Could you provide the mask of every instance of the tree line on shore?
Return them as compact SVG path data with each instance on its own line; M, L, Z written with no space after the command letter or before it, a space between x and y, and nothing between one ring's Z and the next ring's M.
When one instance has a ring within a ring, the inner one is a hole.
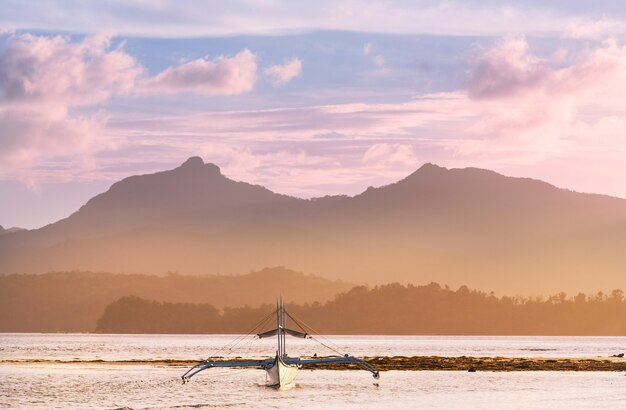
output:
M300 303L288 300L287 308L290 313L319 333L334 334L384 334L489 335L626 335L626 301L623 290L617 289L608 294L600 292L593 295L578 294L572 297L562 293L546 298L499 297L463 286L455 290L435 283L419 286L394 284L372 287L359 286L338 295L333 299L324 303ZM128 295L107 306L99 320L96 331L106 333L245 333L275 308L272 303L256 307L248 306L219 310L209 303L179 303L161 302ZM291 327L298 327L292 322Z
M259 306L265 302L267 293L277 291L291 295L307 302L331 300L338 292L350 290L352 285L298 272L282 267L274 267L239 275L212 275L196 276L171 273L163 275L127 274L82 271L64 272L52 272L44 274L18 274L0 275L0 332L93 332L106 306L124 296L131 294L144 299L175 303L210 303L218 309L246 305Z

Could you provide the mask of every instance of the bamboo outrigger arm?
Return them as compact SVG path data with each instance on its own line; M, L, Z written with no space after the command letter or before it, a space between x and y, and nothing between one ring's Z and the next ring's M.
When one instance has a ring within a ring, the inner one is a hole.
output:
M202 371L212 368L255 367L253 368L267 369L273 366L275 362L275 357L263 360L235 361L216 361L206 360L190 368L182 377L183 383L187 383L193 376ZM341 357L305 358L295 358L283 357L282 360L287 364L296 365L300 367L304 365L319 364L352 364L357 366L364 370L371 372L374 378L377 379L380 377L378 370L365 361L356 357L346 355Z
M193 376L202 371L212 368L221 368L244 367L251 367L263 369L269 368L274 363L274 359L265 359L256 361L252 360L246 361L216 361L206 360L190 368L182 377L183 384L187 383Z
M330 363L339 364L352 364L357 366L364 370L371 372L374 378L377 379L380 377L379 371L377 370L371 365L365 361L356 357L351 356L347 355L340 357L306 358L308 359L301 358L293 359L294 363L299 365L316 364ZM289 363L291 362L288 358L286 361Z

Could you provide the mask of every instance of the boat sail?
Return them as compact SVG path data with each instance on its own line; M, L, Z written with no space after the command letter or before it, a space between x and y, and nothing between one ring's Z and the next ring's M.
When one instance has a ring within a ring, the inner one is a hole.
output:
M355 365L372 373L374 378L379 379L379 371L364 360L346 354L336 357L313 357L309 358L295 357L289 357L286 351L286 335L301 338L314 338L306 329L312 330L287 312L281 297L277 302L276 313L276 328L257 334L257 338L277 337L277 348L275 357L262 360L212 360L208 359L190 368L182 377L183 383L187 383L193 376L206 369L234 367L241 368L247 367L265 369L267 386L277 388L284 388L292 385L297 374L297 370L304 365L321 364L325 363ZM286 328L286 320L287 316L300 327L302 331Z

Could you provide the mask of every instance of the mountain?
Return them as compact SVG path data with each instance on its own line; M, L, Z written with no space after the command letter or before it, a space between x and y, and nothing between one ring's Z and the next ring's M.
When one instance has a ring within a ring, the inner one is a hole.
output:
M368 190L354 197L336 196L306 200L273 193L265 188L227 179L216 166L194 156L174 170L126 178L91 200L68 218L39 229L0 236L0 272L43 272L53 270L92 270L137 273L160 273L171 271L194 274L243 272L265 266L285 265L331 278L358 283L383 283L392 281L420 283L435 281L457 286L462 284L503 293L522 294L608 290L626 286L626 257L626 199L568 191L537 180L507 177L485 169L447 169L428 163L399 182Z
M63 241L99 237L121 233L156 225L168 224L168 220L183 225L194 225L200 222L218 224L229 218L238 218L264 210L268 212L280 211L299 201L298 199L274 193L262 187L233 181L223 176L218 167L212 164L204 164L201 158L193 156L176 169L147 175L132 176L112 185L108 191L91 199L75 213L69 217L34 231L21 233L4 242L0 242L0 246L16 247L27 246L45 247L57 244Z

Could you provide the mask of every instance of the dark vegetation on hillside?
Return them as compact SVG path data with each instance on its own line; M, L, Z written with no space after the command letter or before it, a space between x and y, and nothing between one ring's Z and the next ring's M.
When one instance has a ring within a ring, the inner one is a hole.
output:
M278 292L291 295L301 301L310 302L331 300L337 293L350 289L351 285L297 272L281 267L275 267L243 275L229 276L222 275L202 276L189 276L174 274L159 276L150 275L83 272L58 272L39 275L23 274L0 275L0 332L93 332L98 319L103 313L106 306L124 296L132 294L142 298L167 302L204 303L209 302L218 309L246 305L259 306L268 302L268 295L274 295Z
M393 284L372 288L356 287L326 303L300 304L290 303L287 307L289 312L321 333L334 334L394 334L485 335L626 335L626 301L622 290L615 290L608 295L601 293L589 296L582 294L569 298L563 293L547 298L498 298L491 294L469 289L464 286L455 291L435 283L423 286ZM266 305L256 308L249 307L226 309L221 313L210 304L173 304L146 300L131 296L122 298L108 306L98 322L97 332L124 333L246 333L263 317L274 309L273 305Z

